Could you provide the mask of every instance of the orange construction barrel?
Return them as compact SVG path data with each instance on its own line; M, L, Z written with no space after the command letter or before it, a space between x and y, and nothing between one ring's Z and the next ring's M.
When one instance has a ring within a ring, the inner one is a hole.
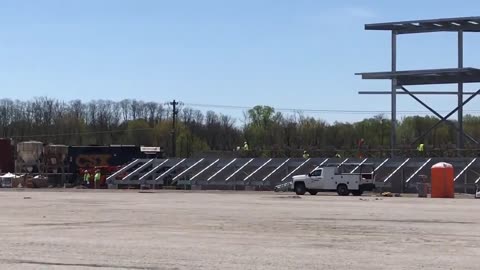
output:
M452 165L447 163L442 162L436 164L432 166L431 171L431 198L454 198L454 169Z

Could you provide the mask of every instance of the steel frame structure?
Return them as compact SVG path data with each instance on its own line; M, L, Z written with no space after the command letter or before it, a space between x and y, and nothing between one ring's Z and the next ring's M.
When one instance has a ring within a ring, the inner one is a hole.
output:
M456 125L447 119L458 111L457 125L455 126L457 133L456 146L458 150L464 149L464 137L477 144L479 143L475 139L464 132L463 121L463 107L476 96L480 93L480 89L475 92L464 92L464 83L476 83L480 82L480 70L473 68L464 68L464 32L480 32L480 17L463 17L461 18L451 18L428 20L407 21L371 24L365 25L365 30L376 30L391 31L391 72L359 73L355 75L361 75L363 79L380 79L391 80L391 91L359 91L359 94L370 94L368 95L386 94L391 95L391 136L390 140L391 156L393 157L397 142L396 134L397 126L397 95L401 94L405 94L410 96L440 119L434 126L411 143L414 144L425 138L434 129L442 123L446 122L452 125ZM403 34L431 33L432 32L456 32L457 36L458 48L457 53L458 59L457 68L450 69L416 70L402 71L397 71L397 36ZM428 105L419 99L416 95L457 95L457 107L445 116L442 116ZM435 84L457 84L457 91L410 91L404 86L413 85L432 85ZM471 96L465 100L463 99L466 94ZM404 92L398 92L399 89Z
M272 189L276 185L290 182L293 175L309 173L321 166L338 166L342 164L349 167L348 172L355 173L362 164L370 164L375 167L376 182L379 187L392 189L401 192L415 189L419 174L429 175L430 165L442 161L453 163L456 173L455 184L459 190L471 190L474 185L480 183L480 158L420 158L366 158L362 159L356 158L343 159L323 158L311 158L307 159L295 158L247 158L227 159L207 158L137 159L126 165L119 171L108 177L107 181L113 188L122 185L156 186L167 185L180 185L199 186L203 189L224 189L253 188Z

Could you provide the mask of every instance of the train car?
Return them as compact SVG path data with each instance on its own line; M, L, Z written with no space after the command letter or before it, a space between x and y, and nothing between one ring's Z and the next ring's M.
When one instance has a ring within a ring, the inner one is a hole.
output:
M157 152L149 151L143 151L142 147L131 145L111 145L109 146L70 146L68 152L68 157L70 169L70 172L78 173L81 169L88 169L98 167L120 166L128 163L137 158L161 158L163 153L158 147Z
M7 172L14 173L15 168L14 153L14 149L13 144L11 139L4 138L0 138L0 174L9 173Z

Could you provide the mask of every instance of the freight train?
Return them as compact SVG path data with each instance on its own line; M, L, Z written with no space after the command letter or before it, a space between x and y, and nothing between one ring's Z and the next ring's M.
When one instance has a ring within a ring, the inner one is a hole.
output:
M98 167L112 167L125 165L135 159L140 158L162 158L164 154L163 150L159 147L147 147L131 145L113 145L105 146L91 145L89 146L68 146L68 153L63 161L59 160L55 161L57 164L62 163L67 167L66 173L70 173L75 179L77 174L83 170ZM22 155L15 150L15 145L13 141L9 139L4 139L0 138L0 174L11 172L24 173L18 166L19 159ZM37 164L46 164L51 163L47 154L46 156L47 151L42 151L42 153L38 158ZM34 167L33 172L43 171ZM46 144L42 149L47 149ZM52 170L46 171L45 172L49 172ZM17 168L15 165L17 162Z

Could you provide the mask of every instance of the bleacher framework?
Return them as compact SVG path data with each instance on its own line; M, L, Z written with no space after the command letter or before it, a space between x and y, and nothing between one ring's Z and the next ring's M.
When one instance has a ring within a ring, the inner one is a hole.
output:
M354 158L341 159L329 158L227 158L223 159L211 158L183 158L161 159L136 159L106 179L110 188L117 188L137 186L152 188L161 188L167 186L175 186L179 189L208 189L231 190L273 190L276 185L289 182L293 175L306 174L321 166L328 164L351 165L351 173L356 173L361 164L373 164L377 185L380 189L398 192L415 192L417 183L420 175L430 176L430 167L438 162L447 162L453 165L456 172L455 180L457 192L474 193L476 185L480 183L480 163L478 158L435 158L414 157L410 158L366 158L362 159Z

